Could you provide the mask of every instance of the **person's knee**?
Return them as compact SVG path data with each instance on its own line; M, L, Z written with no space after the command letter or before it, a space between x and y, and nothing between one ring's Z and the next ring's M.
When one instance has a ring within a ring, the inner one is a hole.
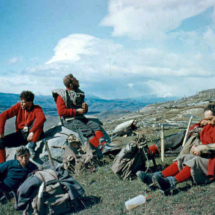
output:
M193 159L195 162L199 162L202 158L199 156L194 156Z
M100 131L101 130L101 126L97 123L93 121L89 121L88 124L89 127L93 130L95 131L93 132L97 131Z
M44 135L43 128L40 128L36 130L33 136L32 142L36 142L35 143L41 139Z

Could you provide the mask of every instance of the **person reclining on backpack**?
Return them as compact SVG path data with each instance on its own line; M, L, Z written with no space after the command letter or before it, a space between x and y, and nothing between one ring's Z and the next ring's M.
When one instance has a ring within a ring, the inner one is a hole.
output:
M29 150L26 146L21 146L17 148L15 157L17 157L13 160L10 160L0 164L0 195L5 192L9 192L13 190L17 190L18 188L25 180L30 173L38 169L38 168L35 164L30 161L29 162L30 155Z
M186 131L184 130L181 131L173 136L169 137L164 140L165 146L165 151L172 150L177 150L182 144ZM208 118L210 115L209 116L207 112L204 112L204 120L203 118L200 122L193 125L189 128L189 132L191 132L196 128L201 128L203 129L208 123ZM155 144L149 147L150 150L153 155L158 154L160 153L161 145L160 143L156 144ZM190 136L192 136L192 133L190 133Z
M103 154L107 152L112 148L108 145L103 133L100 125L97 123L83 116L88 112L88 105L84 101L85 96L83 91L79 90L79 81L71 74L69 74L64 77L63 82L66 88L67 89L57 89L52 91L52 94L56 103L57 111L59 116L63 118L64 122L64 126L69 129L74 130L80 129L84 137L85 137L89 140L90 144L97 148L101 150ZM74 118L70 121L66 121L65 118Z
M137 172L137 176L145 183L149 186L153 184L157 185L165 194L177 185L177 184L185 181L192 178L194 182L198 184L202 184L207 183L214 179L215 171L215 104L209 104L204 110L207 122L200 134L199 144L194 144L188 154L180 154L174 161L174 163L169 166L161 172L156 172L152 174L143 172L141 171Z
M34 94L30 91L23 91L20 95L21 102L19 102L7 110L0 114L0 164L6 160L6 156L5 147L16 147L22 145L26 145L29 141L29 147L32 158L33 159L35 155L36 142L42 137L43 133L43 125L46 120L45 116L41 107L33 104ZM8 135L4 135L4 129L6 121L16 115L15 127L16 125L16 132Z

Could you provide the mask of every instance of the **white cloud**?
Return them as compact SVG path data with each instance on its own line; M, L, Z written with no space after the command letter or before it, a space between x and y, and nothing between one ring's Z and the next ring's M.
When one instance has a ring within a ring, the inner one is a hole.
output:
M97 38L87 35L71 35L59 41L54 50L56 50L54 54L46 64L33 67L28 67L11 79L9 72L4 76L0 74L1 92L19 92L25 88L33 91L36 93L50 95L52 89L64 87L62 81L63 77L68 73L72 73L79 79L82 89L87 92L105 98L124 98L151 94L164 97L172 95L177 96L191 95L199 89L207 89L209 85L215 76L214 72L215 64L213 56L209 51L204 52L209 46L212 51L213 45L212 40L214 33L213 28L208 28L205 32L201 33L191 32L175 32L170 34L167 43L176 42L179 46L186 45L186 52L177 51L173 49L167 49L163 46L155 48L150 46L126 49L123 45L109 40ZM68 56L61 55L65 50L68 54ZM199 83L202 87L197 87ZM190 79L190 83L186 82Z
M151 1L129 0L109 0L109 14L102 20L101 25L113 27L113 36L126 36L130 37L134 39L149 39L152 37L157 38L162 37L167 32L175 29L179 27L182 21L186 19L194 16L204 11L210 7L215 6L215 0L188 0L155 0Z
M133 88L134 84L132 83L128 83L128 87L131 88Z
M177 94L179 89L177 88L180 87L176 85L171 83L165 83L158 81L150 80L142 84L146 84L149 88L152 96L153 95L154 95L158 97L169 97L173 96Z
M215 25L215 6L214 8L212 16L212 19Z
M94 37L89 35L79 34L72 34L67 37L60 40L55 48L54 47L55 55L45 64L49 64L54 62L63 61L72 61L76 62L76 61L80 60L80 55L95 55L97 54L93 48L93 47L98 41L98 39Z
M15 57L13 57L8 60L8 64L14 64L18 62L19 60L19 58Z
M149 90L150 93L147 95L151 95L159 97L180 96L180 97L190 95L192 95L200 91L208 89L214 89L215 76L211 77L196 77L176 78L177 79L170 78L158 80L150 80L143 83L143 84L148 86Z
M210 28L209 27L205 33L204 32L203 38L206 44L210 47L213 52L215 52L215 35L214 31Z

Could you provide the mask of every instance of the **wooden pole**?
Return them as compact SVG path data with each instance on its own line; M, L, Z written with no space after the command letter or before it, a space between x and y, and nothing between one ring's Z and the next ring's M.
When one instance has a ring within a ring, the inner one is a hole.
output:
M48 144L46 139L43 140L43 141L45 145L46 149L47 150L49 159L52 166L54 167L54 163L50 152Z
M165 148L164 143L164 127L162 123L161 125L161 161L164 162L164 146Z
M191 123L191 122L193 118L193 116L191 116L189 120L186 132L183 142L182 146L184 147L185 144L187 139L189 130Z

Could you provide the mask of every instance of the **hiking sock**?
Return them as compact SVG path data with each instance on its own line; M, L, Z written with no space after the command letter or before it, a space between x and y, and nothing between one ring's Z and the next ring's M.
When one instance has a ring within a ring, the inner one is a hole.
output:
M178 174L174 176L177 181L177 183L178 183L188 180L190 177L191 179L191 168L189 166L185 166Z
M149 147L149 151L150 150L152 154L156 154L159 153L157 145L153 145ZM150 153L148 150L148 155L150 155Z
M97 148L98 146L99 148L100 143L98 139L97 140L96 136L94 136L89 139L90 144Z
M167 168L162 171L162 173L165 178L169 176L175 176L178 172L179 174L179 170L177 161L175 162L167 167Z
M106 144L107 142L105 139L103 132L99 130L100 131L96 131L95 134L96 138L98 139L102 146Z
M6 161L6 153L5 149L0 149L0 163L2 163Z

